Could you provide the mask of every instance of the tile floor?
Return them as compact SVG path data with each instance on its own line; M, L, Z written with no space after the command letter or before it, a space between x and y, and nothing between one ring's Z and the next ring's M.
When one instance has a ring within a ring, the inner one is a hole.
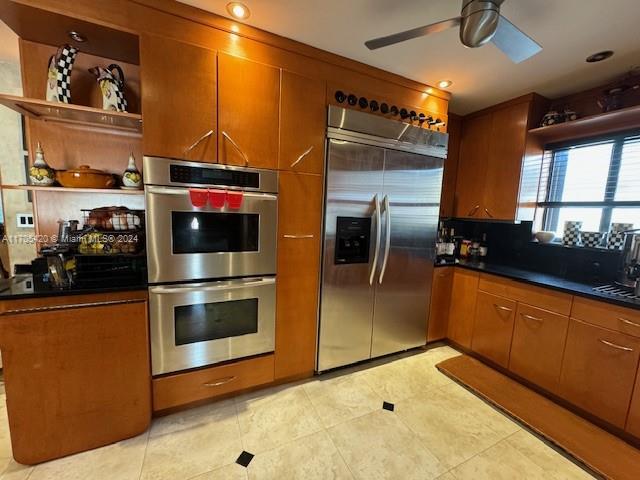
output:
M22 466L12 461L4 401L0 401L0 468L2 480L120 480L306 479L431 479L450 480L473 479L587 479L591 476L531 434L437 371L434 364L459 353L448 347L437 347L327 374L304 382L259 391L156 419L144 435L109 446L32 467Z

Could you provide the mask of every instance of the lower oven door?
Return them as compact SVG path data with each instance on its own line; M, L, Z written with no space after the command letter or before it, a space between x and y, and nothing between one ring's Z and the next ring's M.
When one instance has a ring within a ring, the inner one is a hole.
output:
M265 193L244 192L240 208L230 208L226 205L216 208L207 203L201 207L196 207L192 204L189 189L180 187L145 186L148 271L149 283L157 283L238 277L272 275L276 273L277 211L277 195Z
M154 286L149 288L152 373L156 375L204 366L224 361L273 351L275 339L275 276L215 282L176 285Z

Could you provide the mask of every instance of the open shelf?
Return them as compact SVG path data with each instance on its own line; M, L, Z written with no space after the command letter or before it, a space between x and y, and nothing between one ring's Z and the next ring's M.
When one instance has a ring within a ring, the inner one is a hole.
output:
M0 188L4 189L17 190L40 191L60 192L91 193L127 194L128 195L144 195L144 189L134 190L136 189L126 189L116 188L106 189L84 188L73 188L57 186L46 186L24 185L1 185Z
M137 135L141 135L142 127L142 116L137 114L104 110L96 108L78 105L53 102L4 94L0 94L0 104L31 118L47 121L68 123L118 132L123 132Z
M631 129L640 127L640 105L638 105L613 111L581 118L576 120L543 127L535 128L528 131L529 134L539 139L541 143L546 144L568 140L582 138Z

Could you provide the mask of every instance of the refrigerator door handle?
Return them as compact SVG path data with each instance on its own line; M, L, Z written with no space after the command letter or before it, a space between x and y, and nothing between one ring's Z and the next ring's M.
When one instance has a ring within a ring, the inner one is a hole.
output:
M372 286L374 278L377 265L378 261L380 245L381 237L381 218L380 203L379 198L377 193L374 197L375 211L376 235L375 233L376 240L374 252L374 256L371 269L369 282Z
M385 244L385 251L381 270L379 278L379 284L382 284L388 261L390 250L391 221L390 203L389 200L388 195L385 195L383 202L386 215Z

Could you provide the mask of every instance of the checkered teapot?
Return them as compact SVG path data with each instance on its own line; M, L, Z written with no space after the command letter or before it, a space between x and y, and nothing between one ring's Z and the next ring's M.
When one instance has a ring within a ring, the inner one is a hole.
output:
M46 100L53 102L69 103L71 96L71 74L74 62L79 51L74 47L69 45L63 45L58 48L56 54L49 57L46 94Z
M105 68L97 66L88 70L95 75L102 94L103 106L103 110L110 110L126 112L127 106L127 102L124 95L125 87L125 83L124 74L120 66L116 64L112 64Z

